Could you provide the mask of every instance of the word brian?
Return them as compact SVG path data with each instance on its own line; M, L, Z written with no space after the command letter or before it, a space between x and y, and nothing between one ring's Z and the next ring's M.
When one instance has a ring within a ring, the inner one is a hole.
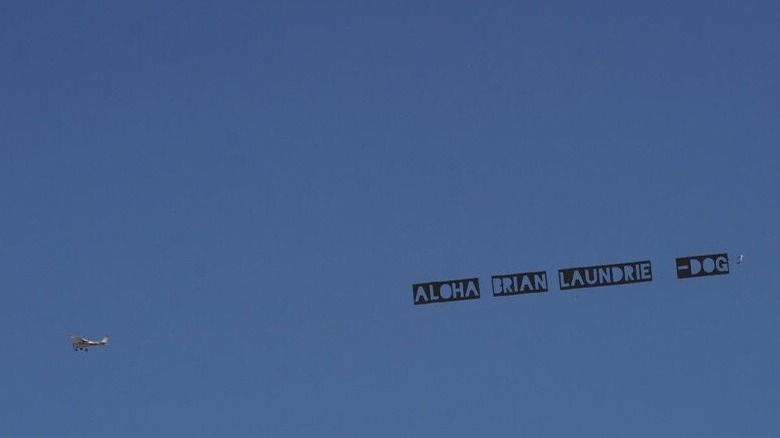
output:
M522 273L503 275L496 275L492 276L492 284L493 296L505 296L521 294L546 292L548 291L547 282L547 274L543 271L538 272Z
M652 281L652 269L650 261L641 261L639 262L620 263L618 264L582 267L563 269L559 270L559 280L560 290L596 287L628 284Z
M438 282L434 282L415 284L412 286L415 305L441 302L445 302L467 300L480 298L479 278L468 278L470 279L451 280Z

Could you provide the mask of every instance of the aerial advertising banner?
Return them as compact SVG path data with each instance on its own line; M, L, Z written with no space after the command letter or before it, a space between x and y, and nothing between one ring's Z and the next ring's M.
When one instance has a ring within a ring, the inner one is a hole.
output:
M560 291L566 291L587 288L626 285L653 281L653 269L651 261L644 260L602 265L565 268L558 270L558 285ZM417 283L412 285L414 305L479 299L481 295L479 278L467 278L462 279ZM497 297L548 292L548 277L546 271L491 275L492 295ZM727 253L720 253L676 258L677 278L684 279L729 274L729 261Z

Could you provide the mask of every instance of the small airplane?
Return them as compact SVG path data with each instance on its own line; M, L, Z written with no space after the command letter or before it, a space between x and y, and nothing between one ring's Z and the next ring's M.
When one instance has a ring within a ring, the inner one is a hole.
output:
M88 347L96 347L103 346L107 345L109 341L109 337L105 336L99 341L94 341L81 337L74 335L70 335L71 340L74 350L79 350L88 351Z

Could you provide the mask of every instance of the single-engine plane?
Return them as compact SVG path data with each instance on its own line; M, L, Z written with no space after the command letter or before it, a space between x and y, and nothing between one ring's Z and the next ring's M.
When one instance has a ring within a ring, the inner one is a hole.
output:
M72 344L74 350L88 351L89 347L95 347L106 346L109 341L109 336L104 336L101 340L97 341L90 340L79 336L74 335L70 335L71 340Z

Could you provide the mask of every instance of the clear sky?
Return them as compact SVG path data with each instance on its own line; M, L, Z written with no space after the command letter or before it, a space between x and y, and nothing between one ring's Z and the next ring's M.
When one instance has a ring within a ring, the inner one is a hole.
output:
M319 1L305 2L67 2L0 1L0 265L0 435L6 437L398 437L402 436L775 437L780 429L780 300L777 283L780 164L780 7L777 2L608 2ZM653 282L561 293L556 269L648 259L653 263ZM480 300L413 306L412 283L479 276L484 291ZM492 297L489 275L544 270L551 276L547 294ZM675 279L675 257L719 252L732 255L731 275L687 280ZM74 353L67 335L112 336L107 348Z

